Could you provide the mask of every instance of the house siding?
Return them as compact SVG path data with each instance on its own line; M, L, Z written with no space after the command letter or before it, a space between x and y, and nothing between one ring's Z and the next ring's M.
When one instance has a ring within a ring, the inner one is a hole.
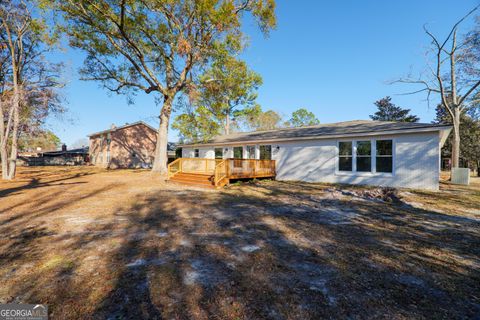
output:
M129 127L123 128L110 132L110 137L111 141L109 147L107 141L108 133L104 133L90 137L90 158L93 164L100 167L119 168L131 168L150 167L153 163L155 147L156 145L157 133L146 125L139 124Z
M323 139L303 141L279 142L272 143L272 159L276 160L277 180L355 184L391 187L398 187L433 190L438 190L439 182L440 162L439 158L440 150L440 142L438 130L433 132L395 135L381 135L364 137L360 136L346 139ZM338 141L363 140L382 140L385 139L393 139L393 173L373 173L337 172L337 149ZM207 147L183 148L183 157L193 157L194 149L199 149L200 158L214 158L214 146ZM245 145L238 144L222 147L228 149L227 154L223 153L225 158L233 158L233 146L243 146L245 156ZM256 153L258 158L258 145L256 145Z

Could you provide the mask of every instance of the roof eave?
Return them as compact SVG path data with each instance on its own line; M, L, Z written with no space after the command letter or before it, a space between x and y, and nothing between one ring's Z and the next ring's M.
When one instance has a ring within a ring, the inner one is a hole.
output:
M94 133L87 135L88 139L89 138L100 135L115 131L124 129L132 126L139 125L144 125L153 131L157 133L158 133L158 131L148 124L143 121L139 121L126 125L122 126L111 129L109 129Z
M179 144L176 146L182 148L186 147L217 146L231 145L246 144L255 144L260 142L264 143L298 141L313 140L336 139L346 138L360 136L367 136L390 135L400 134L419 133L432 132L439 131L443 131L447 130L448 134L453 126L446 125L444 126L436 126L420 128L404 129L391 130L381 131L369 131L344 134L324 135L319 136L297 137L289 138L267 139L243 140L223 142L210 142L206 143L184 144Z

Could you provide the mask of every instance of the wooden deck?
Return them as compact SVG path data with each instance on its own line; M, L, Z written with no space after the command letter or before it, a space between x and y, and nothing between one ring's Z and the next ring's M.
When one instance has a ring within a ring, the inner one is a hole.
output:
M276 173L275 166L275 160L238 159L216 159L194 158L179 158L168 165L168 180L176 182L206 186L211 187L221 187L229 183L231 179L241 179L275 177Z

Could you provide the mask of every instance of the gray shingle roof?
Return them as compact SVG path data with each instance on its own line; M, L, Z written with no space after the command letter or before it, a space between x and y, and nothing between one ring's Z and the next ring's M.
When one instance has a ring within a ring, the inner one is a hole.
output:
M366 134L405 130L411 131L428 129L437 130L448 128L449 126L435 124L421 123L394 122L382 121L359 120L349 121L296 128L286 128L266 131L244 132L218 136L204 143L206 144L225 143L231 143L247 141L278 140L291 140L297 138L310 138L359 134Z
M120 126L116 127L101 131L97 132L87 135L89 137L104 134L115 131L124 129L125 128L132 126L139 125L144 125L156 132L158 131L151 126L143 121L136 121L138 122L128 123L127 124Z

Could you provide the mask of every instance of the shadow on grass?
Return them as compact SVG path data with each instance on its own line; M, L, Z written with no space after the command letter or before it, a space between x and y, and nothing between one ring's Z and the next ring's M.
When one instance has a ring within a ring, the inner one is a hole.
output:
M121 225L114 221L104 225L92 225L89 232L71 236L73 241L65 248L75 256L85 254L87 249L108 245L113 238L118 245L101 257L106 266L94 271L82 281L73 281L82 263L82 259L68 265L68 272L58 270L53 279L67 279L42 292L31 289L30 297L36 301L48 301L56 315L67 315L69 310L85 311L74 316L101 319L264 319L375 318L471 318L480 315L480 305L476 296L480 288L480 225L472 219L455 219L439 213L411 208L406 205L357 200L351 201L324 197L324 188L284 183L269 183L243 187L245 192L255 191L242 195L235 189L216 193L188 190L164 190L156 193L137 196L132 206L117 209L114 216L123 218ZM60 295L65 285L69 286L69 294ZM91 309L85 308L86 300L93 304ZM91 298L92 292L98 292L98 296Z
M34 177L27 183L20 186L0 190L0 198L15 194L22 191L27 191L25 190L40 188L54 186L64 186L82 184L87 183L80 181L69 183L65 183L64 181L75 179L93 174L94 173L82 172L84 173L79 173L65 177L60 178L46 181L41 181L46 178L45 176L39 177Z

